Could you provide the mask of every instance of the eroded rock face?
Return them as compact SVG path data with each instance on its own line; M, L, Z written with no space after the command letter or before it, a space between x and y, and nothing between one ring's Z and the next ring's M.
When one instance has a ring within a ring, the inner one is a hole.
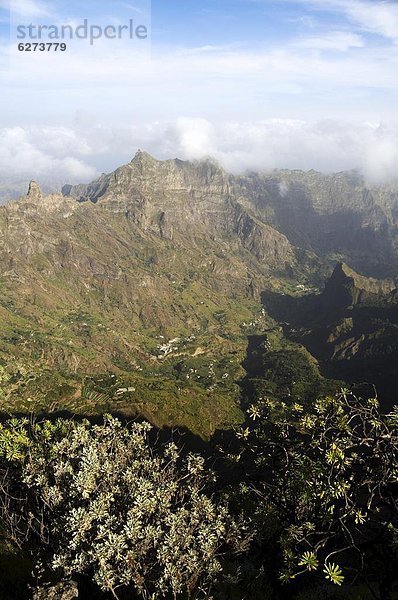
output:
M72 197L81 202L99 203L104 210L124 214L140 228L180 244L201 244L209 236L215 240L229 238L233 249L239 243L271 269L285 270L286 264L295 262L294 249L286 237L261 219L256 218L233 185L232 178L218 164L211 160L191 162L177 160L157 161L146 153L139 151L130 163L86 186L64 186L63 193L68 197Z
M44 195L40 187L35 181L31 181L26 196L21 197L19 202L13 202L7 205L8 208L15 213L23 212L26 213L35 213L46 214L56 212L60 213L60 216L72 213L77 207L75 202L59 193L56 194Z
M397 249L398 233L398 185L374 185L367 182L357 172L345 172L327 175L315 171L277 170L268 174L254 173L236 178L236 183L247 198L258 215L288 238L291 244L312 250L319 256L326 258L331 254L337 253L349 264L366 275L379 277L394 276L398 268L398 253Z
M128 210L132 220L148 228L162 226L163 236L170 237L174 235L174 224L179 218L189 223L198 219L221 227L223 214L228 219L228 211L224 204L226 200L242 208L253 218L277 231L291 245L314 253L323 260L335 262L334 254L338 253L347 263L369 276L394 276L398 268L398 186L368 184L356 171L326 175L313 171L276 170L268 174L252 173L242 176L231 176L212 160L192 162L176 160L159 161L140 150L130 163L86 186L65 186L63 193L80 201L105 202L110 210Z
M145 152L138 151L130 163L122 166L112 173L104 176L86 186L64 186L63 193L80 201L111 201L115 199L133 199L145 192L147 200L157 203L160 199L157 194L184 192L191 194L193 198L199 199L201 195L227 195L231 193L230 177L215 161L207 160L194 162L175 160L158 161Z
M242 254L246 250L261 263L259 271L264 272L275 270L282 271L296 263L295 250L285 236L252 213L248 205L231 185L231 177L213 161L187 162L178 160L158 161L146 153L139 151L130 163L88 185L65 186L62 194L43 195L37 182L31 181L26 197L5 207L3 213L6 224L4 231L4 244L13 255L17 248L29 254L56 251L55 237L59 239L65 254L73 254L73 248L80 246L78 229L71 217L83 224L89 217L91 230L98 229L98 235L93 244L93 253L97 244L102 244L101 228L109 213L115 216L108 228L109 233L119 238L119 234L111 231L111 226L137 228L142 236L155 236L173 243L178 248L201 251L205 247L218 253L221 244L232 257L235 253L244 264L246 260ZM85 258L84 253L74 252L74 267L83 268L94 261ZM108 268L103 265L99 269L106 272ZM113 273L114 258L110 269Z

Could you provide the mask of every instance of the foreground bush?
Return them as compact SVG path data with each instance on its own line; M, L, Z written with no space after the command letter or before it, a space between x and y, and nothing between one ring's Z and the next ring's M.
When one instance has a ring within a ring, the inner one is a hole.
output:
M211 474L205 472L203 458L192 454L181 460L176 444L170 443L155 453L148 439L151 425L135 423L125 428L118 420L108 417L101 426L63 421L30 425L25 421L11 421L0 429L0 454L2 466L2 486L1 495L3 527L9 538L22 547L38 552L42 562L61 576L72 577L88 574L102 590L111 592L116 599L120 590L130 590L143 598L177 597L182 594L188 597L209 597L209 590L221 571L221 554L228 544L233 546L237 540L237 528L224 505L215 501L207 491Z
M361 400L345 390L337 396L322 398L307 407L294 403L289 406L280 401L262 400L250 408L248 422L240 431L224 440L218 458L223 480L217 482L201 456L181 453L175 443L158 444L148 423L125 425L108 416L100 426L66 420L38 423L14 419L0 427L0 507L2 543L4 548L20 547L22 557L33 556L42 581L75 580L91 599L91 584L117 598L171 599L205 598L275 600L313 598L393 600L397 598L398 544L398 408L388 415L381 415L376 399ZM243 513L245 527L237 518Z
M347 390L338 395L319 399L309 410L298 404L289 406L263 399L249 409L250 423L239 434L241 449L237 458L246 470L241 489L241 496L257 525L258 538L267 539L270 531L277 532L283 566L281 580L287 583L304 574L318 575L335 585L362 582L373 598L384 600L395 598L398 566L398 408L389 415L380 415L377 399L360 400ZM346 598L353 597L348 590Z

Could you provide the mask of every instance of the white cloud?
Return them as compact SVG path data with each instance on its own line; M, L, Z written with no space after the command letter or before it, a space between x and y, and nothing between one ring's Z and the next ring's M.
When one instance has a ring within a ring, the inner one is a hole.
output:
M173 141L176 146L177 154L190 158L200 158L206 155L212 155L228 169L237 172L247 169L268 170L275 168L285 168L309 170L313 168L325 172L347 170L358 168L372 181L398 179L398 125L384 126L379 124L363 123L352 124L341 121L321 121L315 123L297 120L273 119L251 122L230 122L219 125L214 125L196 120L183 119L168 127L168 139ZM208 142L207 148L198 146L197 140L206 138ZM202 127L202 138L200 133Z
M302 39L285 38L282 43L273 44L265 40L261 46L205 45L195 48L154 46L151 59L147 53L149 46L129 41L101 40L92 48L86 42L70 41L66 53L43 53L39 55L18 52L16 43L0 48L0 64L2 91L0 98L0 112L3 116L3 124L35 123L39 120L55 123L68 123L75 109L94 109L103 122L124 123L138 113L144 122L172 120L184 115L190 117L198 116L214 121L227 119L241 121L247 118L258 120L267 117L288 117L315 121L327 117L346 120L392 118L396 113L398 90L397 66L398 60L398 47L384 44L366 44L367 36L341 29L324 33L321 26ZM307 0L320 6L322 0Z
M295 1L320 10L331 10L339 12L346 16L350 21L358 26L363 30L372 33L380 35L395 42L398 42L398 6L396 2L381 0L295 0Z
M193 118L179 118L176 122L169 125L165 132L165 138L169 144L175 144L175 149L179 154L185 158L190 159L201 157L211 154L212 150L216 148L216 130L213 124L205 119Z
M100 44L94 49L71 44L64 56L46 55L21 57L16 51L11 60L12 70L4 73L4 92L0 98L0 111L6 120L11 118L9 106L13 106L14 123L36 121L38 115L43 115L43 104L50 114L66 116L77 107L92 108L102 115L103 121L122 121L138 112L144 121L199 115L206 118L245 120L247 114L258 120L266 116L320 119L324 117L359 118L358 111L366 118L380 118L382 113L387 118L396 113L398 48L361 47L361 37L337 32L328 36L316 36L287 44L283 48L248 50L242 48L168 49L153 51L152 60L134 53L129 46ZM4 53L2 62L4 66L8 56Z
M341 121L326 121L312 122L284 119L269 119L258 121L233 121L214 123L206 119L184 117L172 121L132 124L122 127L97 125L89 119L79 119L73 128L60 127L4 128L0 131L0 183L10 179L27 180L33 178L50 187L59 187L66 183L88 182L102 171L110 171L130 160L138 148L145 149L159 159L178 158L193 160L211 156L218 160L226 169L236 173L248 170L268 171L275 168L312 169L328 172L359 168L371 182L398 180L398 124L361 123L351 124Z
M95 167L84 162L80 157L84 152L79 151L79 146L70 142L76 137L76 132L62 128L53 129L45 128L33 128L25 129L21 127L13 127L0 129L0 182L14 180L27 180L37 178L50 185L55 186L64 181L70 180L76 183L89 180L97 175ZM84 148L84 143L79 145Z
M36 18L49 16L52 12L49 5L47 3L37 0L0 0L0 7L10 11L13 18L15 16L26 18Z
M305 38L297 41L295 44L298 48L327 51L338 51L345 52L352 48L362 48L365 44L363 38L356 34L348 32L334 31L321 35Z
M389 2L373 0L371 2L367 1L351 0L341 0L335 3L337 8L342 11L354 22L367 31L378 34L392 40L398 41L398 5L394 2Z
M380 181L387 179L393 179L398 180L398 128L394 131L382 125L378 126L380 127L375 128L372 142L368 147L364 146L363 161L363 169L371 180Z

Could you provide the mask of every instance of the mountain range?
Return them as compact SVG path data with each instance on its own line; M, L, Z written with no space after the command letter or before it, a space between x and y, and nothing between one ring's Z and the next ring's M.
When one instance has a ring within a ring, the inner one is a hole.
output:
M315 390L321 391L337 381L361 382L375 359L371 383L382 382L384 370L389 372L383 391L388 397L395 379L392 366L397 351L396 284L398 261L398 189L388 185L370 186L355 172L325 175L312 171L277 171L267 174L230 175L211 159L193 162L177 160L159 161L140 150L131 162L87 185L65 185L61 193L45 196L36 182L31 182L27 195L0 207L0 313L1 409L6 412L67 412L89 415L111 410L127 416L144 415L158 425L182 425L203 436L242 421L242 395L248 394L247 380L261 379L274 395L299 392L287 381L296 361ZM278 378L283 371L283 386Z

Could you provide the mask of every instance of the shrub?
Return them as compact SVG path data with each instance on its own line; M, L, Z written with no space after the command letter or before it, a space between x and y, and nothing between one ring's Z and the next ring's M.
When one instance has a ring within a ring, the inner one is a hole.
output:
M380 415L377 399L361 400L344 389L340 395L320 399L308 410L298 403L277 410L273 401L263 400L250 407L250 424L238 433L242 446L239 455L246 472L242 490L247 506L249 498L253 499L253 516L260 532L272 522L279 532L279 542L284 564L281 580L288 582L305 573L319 573L330 582L340 587L343 582L364 582L374 597L384 600L391 598L396 580L398 537L398 407L389 415Z
M190 454L183 460L173 441L154 452L149 440L151 426L146 423L134 423L127 427L112 417L106 417L103 425L59 421L53 425L47 422L31 426L25 421L11 421L0 430L0 456L2 460L3 480L8 478L7 490L3 485L3 520L11 537L23 547L36 548L45 564L63 576L89 575L103 591L110 591L116 599L120 589L129 589L143 598L177 597L182 594L188 597L208 596L212 584L222 571L221 556L226 545L238 541L237 528L224 504L215 501L208 491L212 475L205 470L203 457Z

